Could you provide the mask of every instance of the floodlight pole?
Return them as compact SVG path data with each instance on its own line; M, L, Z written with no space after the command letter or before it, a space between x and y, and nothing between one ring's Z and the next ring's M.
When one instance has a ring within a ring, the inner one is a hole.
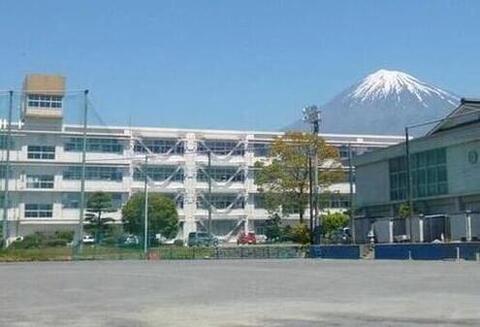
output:
M6 148L5 175L4 197L3 202L3 227L2 231L3 247L6 248L7 246L7 240L9 236L8 226L9 192L10 168L10 158L11 136L11 125L12 121L13 101L13 91L9 90L9 95L8 118L7 127Z
M313 179L313 186L312 184L313 191L310 195L310 205L314 212L312 212L313 219L316 226L319 221L318 194L318 155L316 146L313 150L313 162L310 166L310 175L313 165L313 175L311 179ZM304 116L304 120L312 125L312 134L317 138L319 133L320 113L319 108L315 105L304 107L303 112ZM314 236L314 230L312 230L316 227L312 222L311 227L311 232ZM312 153L309 153L309 160L312 161ZM313 238L312 236L312 241L317 241ZM316 145L316 141L314 145Z
M144 253L146 256L148 249L148 177L147 172L148 156L146 153L145 157L144 170L143 168L144 178L144 197L145 195L144 202Z
M87 130L88 108L88 95L89 89L84 90L84 101L83 124L82 151L81 175L80 194L80 213L77 240L78 249L81 254L83 247L83 228L85 209L86 204L85 189L86 165L86 159L87 137Z
M310 240L311 244L314 244L315 240L314 233L314 206L313 193L314 195L313 188L313 177L312 160L311 153L309 153L308 161L309 175L309 201L310 225Z
M319 224L319 179L318 150L315 145L314 152L313 164L314 170L314 177L313 181L314 195L313 203L314 207L314 230ZM315 141L318 137L319 131L319 116L320 112L316 110L315 118L313 122L313 132L315 136ZM316 241L316 238L313 239Z

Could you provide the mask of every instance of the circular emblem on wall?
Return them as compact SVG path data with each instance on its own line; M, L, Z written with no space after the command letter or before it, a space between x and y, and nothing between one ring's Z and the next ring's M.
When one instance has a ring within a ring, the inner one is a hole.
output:
M476 164L478 161L478 154L476 150L470 150L468 153L468 159L469 163L474 164Z

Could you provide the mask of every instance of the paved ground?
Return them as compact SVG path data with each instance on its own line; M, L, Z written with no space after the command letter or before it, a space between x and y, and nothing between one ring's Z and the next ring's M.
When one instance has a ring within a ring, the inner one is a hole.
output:
M285 260L256 261L252 260L238 261L223 261L142 262L138 261L0 264L0 326L95 326L123 326L128 327L175 326L396 326L480 326L480 263L432 262Z

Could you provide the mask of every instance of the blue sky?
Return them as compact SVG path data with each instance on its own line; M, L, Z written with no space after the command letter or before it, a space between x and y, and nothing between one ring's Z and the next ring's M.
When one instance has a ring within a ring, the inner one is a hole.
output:
M93 0L71 1L18 1L2 0L0 4L0 27L2 38L0 45L0 89L19 88L24 75L31 72L60 73L67 76L69 89L89 88L96 110L106 123L126 125L130 119L134 125L177 127L270 130L283 127L299 117L301 108L308 104L323 104L348 86L370 73L381 68L401 70L463 96L480 96L480 1L258 1L199 0L183 1L97 1Z

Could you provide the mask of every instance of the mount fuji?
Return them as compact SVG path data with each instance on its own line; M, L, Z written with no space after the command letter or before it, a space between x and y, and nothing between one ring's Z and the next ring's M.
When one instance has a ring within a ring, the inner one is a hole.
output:
M404 72L381 69L371 74L339 94L321 108L321 132L326 133L359 134L389 134L394 135L403 134L405 126L442 118L448 114L460 101L459 97L440 88L424 82ZM285 130L306 130L311 129L307 124L300 120L285 128ZM431 127L426 126L421 128L412 128L411 132L415 136L421 135Z

